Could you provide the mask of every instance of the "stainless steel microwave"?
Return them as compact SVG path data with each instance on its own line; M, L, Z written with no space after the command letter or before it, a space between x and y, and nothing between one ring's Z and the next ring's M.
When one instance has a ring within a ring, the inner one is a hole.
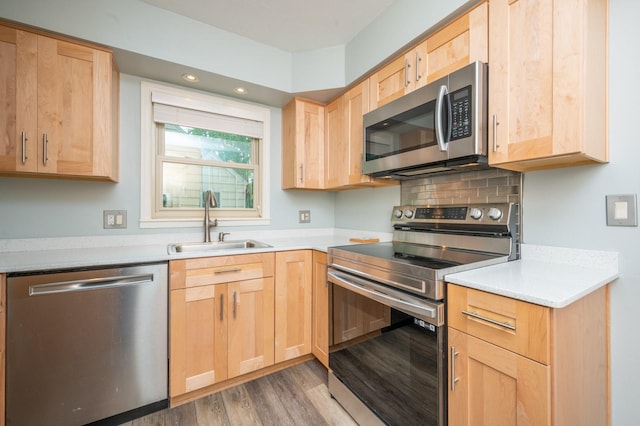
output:
M408 179L428 174L487 167L487 64L480 62L475 62L364 115L364 146L363 173L378 177L388 177L400 179Z

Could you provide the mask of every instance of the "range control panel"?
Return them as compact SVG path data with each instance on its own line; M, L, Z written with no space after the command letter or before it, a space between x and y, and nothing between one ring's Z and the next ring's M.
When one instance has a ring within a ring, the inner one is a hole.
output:
M490 203L486 204L462 205L432 206L398 206L394 207L391 219L393 225L428 223L472 224L509 224L514 208L512 203Z

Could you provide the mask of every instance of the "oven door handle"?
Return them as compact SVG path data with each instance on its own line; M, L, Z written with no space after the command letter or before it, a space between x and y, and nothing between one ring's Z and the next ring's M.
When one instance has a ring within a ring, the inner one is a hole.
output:
M424 301L419 304L383 293L371 287L379 287L379 285L367 280L344 273L332 270L327 273L328 281L366 297L386 305L406 312L437 326L443 325L443 319L440 310L440 306L435 304L431 307L428 301Z

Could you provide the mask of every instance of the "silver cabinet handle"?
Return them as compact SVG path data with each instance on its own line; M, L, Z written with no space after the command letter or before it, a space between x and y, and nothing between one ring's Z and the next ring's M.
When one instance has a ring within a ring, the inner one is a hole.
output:
M43 164L46 165L48 160L48 156L47 151L48 142L46 133L43 133Z
M497 120L497 117L494 113L493 118L493 152L496 152L498 148L497 139L497 127L499 124Z
M416 72L416 76L415 74L416 81L419 81L421 78L422 77L420 73L420 63L422 60L419 55L419 52L416 51L415 58Z
M220 321L223 321L224 313L223 315L224 307L224 294L221 294L220 297Z
M463 310L461 313L470 317L496 325L502 327L506 328L510 330L516 330L516 327L507 321L503 322L498 321L481 315L474 311L467 311Z
M460 353L455 350L455 347L451 346L450 349L450 367L451 381L450 379L451 392L455 392L455 383L460 380L458 379L460 378L455 377L455 357Z
M409 69L410 65L408 59L405 58L405 87L406 87L410 84L409 75Z
M237 294L234 290L233 299L233 318L236 319L237 307Z
M437 100L436 98L435 113L435 124L436 138L440 151L445 152L447 151L447 147L448 137L449 132L447 129L447 134L446 136L442 124L442 108L444 103L444 99L448 92L447 86L442 85L439 90ZM451 121L450 116L446 124L448 125ZM450 115L450 111L447 113Z
M236 267L237 268L233 268L218 270L214 271L214 274L222 274L227 273L238 272L242 270L242 268Z
M144 274L142 275L135 275L79 280L63 282L35 285L29 286L29 296L47 295L52 294L88 290L144 284L153 282L153 274Z
M27 140L25 131L22 131L21 135L22 151L22 163L23 165L26 164L27 157L26 154L26 142Z

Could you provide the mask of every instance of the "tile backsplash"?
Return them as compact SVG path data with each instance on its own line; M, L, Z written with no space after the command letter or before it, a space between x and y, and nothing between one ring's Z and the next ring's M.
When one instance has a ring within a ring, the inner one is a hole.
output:
M506 170L492 168L486 170L440 175L404 181L401 182L401 205L437 205L502 202L513 202L521 205L522 173Z

